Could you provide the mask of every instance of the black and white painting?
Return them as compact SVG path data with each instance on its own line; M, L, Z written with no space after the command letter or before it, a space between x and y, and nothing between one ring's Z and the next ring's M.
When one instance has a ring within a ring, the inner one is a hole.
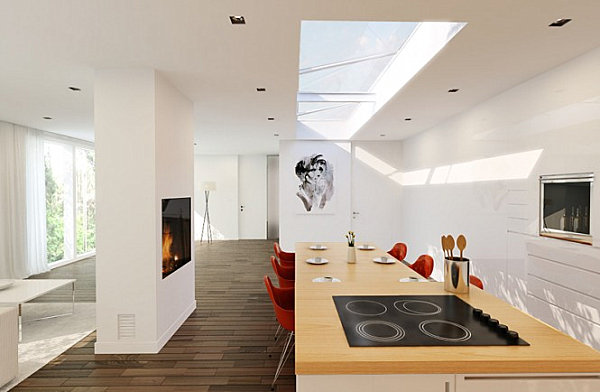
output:
M303 208L302 213L332 213L335 206L333 197L335 192L334 175L334 166L331 160L327 159L324 154L316 153L299 159L295 167L295 173L300 182L296 194Z

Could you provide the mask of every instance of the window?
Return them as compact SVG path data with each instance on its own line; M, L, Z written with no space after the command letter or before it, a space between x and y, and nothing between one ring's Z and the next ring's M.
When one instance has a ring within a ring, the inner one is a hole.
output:
M95 251L95 196L94 151L90 149L61 142L46 140L44 146L46 201L46 222L47 258L48 263L53 263L71 260L77 257Z
M78 255L88 253L95 249L95 155L93 150L81 148L76 148L75 163L76 173L76 250Z

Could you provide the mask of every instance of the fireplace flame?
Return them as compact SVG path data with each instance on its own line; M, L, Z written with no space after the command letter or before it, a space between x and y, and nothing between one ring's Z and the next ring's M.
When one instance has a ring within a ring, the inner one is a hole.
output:
M162 236L162 252L163 268L163 272L167 272L172 265L172 261L178 258L171 253L171 246L173 242L173 239L169 225L165 225Z

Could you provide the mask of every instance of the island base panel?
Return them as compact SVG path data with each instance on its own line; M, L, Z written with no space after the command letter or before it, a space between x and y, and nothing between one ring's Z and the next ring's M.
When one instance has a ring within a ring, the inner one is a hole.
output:
M296 375L296 392L326 392L333 391L356 392L372 391L383 392L482 392L566 392L595 392L600 391L600 373L550 373L546 374L500 374L442 375L434 374L412 375Z

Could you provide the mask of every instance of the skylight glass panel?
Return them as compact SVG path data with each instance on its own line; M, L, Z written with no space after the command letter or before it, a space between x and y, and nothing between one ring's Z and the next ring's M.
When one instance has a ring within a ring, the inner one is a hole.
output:
M300 102L298 105L298 118L303 121L338 121L346 119L361 103L343 102L345 103L327 102Z
M367 92L377 78L383 71L394 55L404 44L419 23L336 21L332 22L312 21L303 21L302 25L300 51L300 92Z
M297 120L303 124L299 129L318 133L329 139L349 139L435 56L467 24L459 22L375 22L353 21L302 21L299 63L299 80Z

